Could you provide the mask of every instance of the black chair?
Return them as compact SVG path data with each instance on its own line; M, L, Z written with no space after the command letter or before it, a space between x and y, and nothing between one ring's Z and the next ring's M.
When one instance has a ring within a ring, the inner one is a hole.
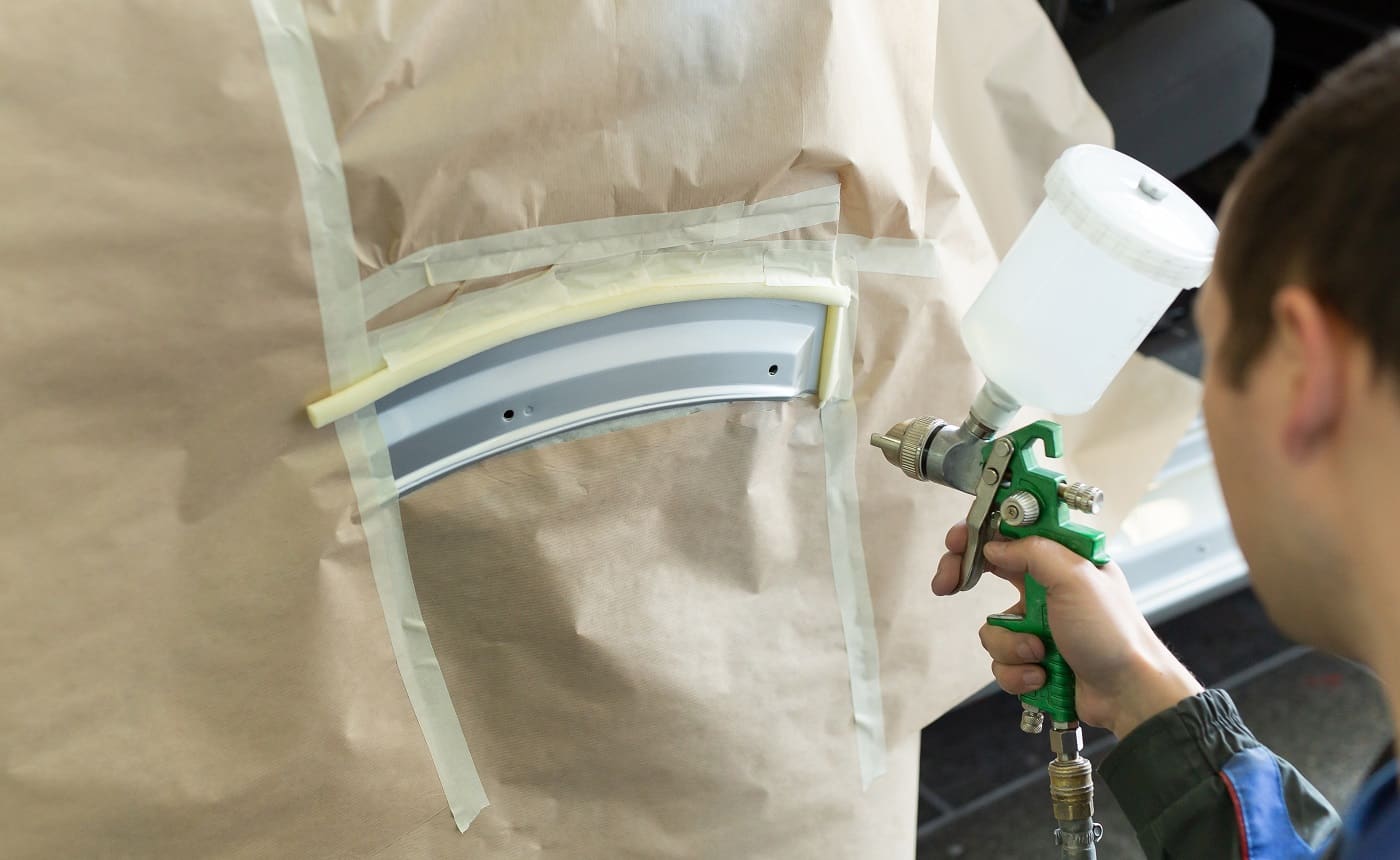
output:
M1268 89L1274 46L1274 31L1269 19L1249 0L1042 0L1042 5L1060 33L1088 91L1104 110L1114 128L1117 148L1174 179L1190 171L1249 136Z

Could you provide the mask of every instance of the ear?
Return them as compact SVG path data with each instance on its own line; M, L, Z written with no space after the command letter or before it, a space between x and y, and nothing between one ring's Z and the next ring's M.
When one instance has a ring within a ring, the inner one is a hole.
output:
M1297 460L1308 460L1323 447L1339 423L1345 399L1342 332L1329 313L1311 292L1301 286L1288 286L1278 291L1272 304L1278 347L1284 360L1284 371L1288 374L1283 444L1285 454Z

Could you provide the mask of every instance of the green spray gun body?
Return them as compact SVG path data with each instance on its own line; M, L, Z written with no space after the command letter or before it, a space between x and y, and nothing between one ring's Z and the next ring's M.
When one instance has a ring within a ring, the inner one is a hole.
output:
M888 461L916 480L930 481L974 495L968 518L968 544L963 556L959 590L972 589L986 568L985 547L999 534L1013 539L1036 536L1055 541L1097 565L1108 563L1104 533L1070 521L1070 510L1099 513L1103 493L1089 485L1067 482L1063 475L1039 464L1034 443L1040 442L1047 457L1058 458L1063 450L1060 425L1040 420L994 439L995 429L1017 408L989 383L978 396L967 419L959 426L928 416L902 421L885 433L871 436L871 444L881 449ZM1083 741L1075 706L1075 677L1055 644L1048 620L1045 587L1030 574L1025 577L1025 613L990 615L989 624L1039 637L1045 644L1046 685L1022 696L1022 731L1041 733L1047 713L1051 719L1050 744L1056 758L1048 765L1052 805L1059 827L1054 834L1063 859L1092 860L1102 827L1093 821L1092 767L1082 755Z
M1076 485L1067 484L1063 475L1039 464L1034 451L1034 442L1040 441L1048 458L1058 458L1063 453L1061 426L1049 421L1038 421L984 445L984 464L992 461L998 445L1014 446L1001 474L986 523L979 523L984 539L993 528L1008 538L1040 537L1055 541L1099 566L1108 562L1103 532L1070 521L1071 503L1063 497L1076 491ZM1038 728L1041 714L1049 715L1053 723L1065 724L1077 721L1074 675L1054 643L1048 619L1045 588L1029 573L1025 579L1025 615L1000 614L988 616L988 624L1039 637L1045 645L1044 668L1048 679L1042 688L1019 697L1029 717L1025 726Z

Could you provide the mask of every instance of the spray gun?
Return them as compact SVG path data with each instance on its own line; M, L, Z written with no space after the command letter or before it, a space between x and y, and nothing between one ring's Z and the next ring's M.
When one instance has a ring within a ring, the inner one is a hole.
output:
M1194 288L1206 279L1217 233L1209 217L1175 186L1134 159L1103 147L1084 145L1066 150L1046 175L1046 197L962 322L962 336L972 357L988 378L958 425L927 416L900 422L870 442L909 477L946 486L972 496L959 590L972 589L986 568L984 547L999 534L1012 539L1036 535L1055 541L1099 566L1108 562L1103 532L1072 521L1070 513L1099 514L1104 493L1042 465L1036 454L1037 441L1048 459L1063 456L1061 426L1043 419L998 436L1025 403L1069 415L1089 409L1182 288ZM1093 783L1075 707L1075 678L1055 645L1047 617L1045 591L1030 572L1025 579L1025 615L989 615L988 624L1038 636L1045 644L1046 685L1022 697L1021 730L1038 735L1050 719L1050 795L1058 826L1054 835L1062 858L1094 858L1102 826L1093 821Z
M1101 490L1083 483L1067 483L1063 475L1038 465L1033 447L1038 440L1050 458L1061 456L1061 426L1049 421L1037 421L994 440L995 431L1015 413L1014 401L991 381L980 391L966 420L956 427L927 416L899 423L887 433L873 435L870 441L911 478L943 484L975 496L968 517L968 545L963 557L959 591L973 587L985 569L984 547L998 532L1012 538L1039 535L1061 543L1098 565L1108 563L1104 533L1069 521L1069 509L1096 514L1104 501ZM1051 799L1058 827L1054 834L1064 857L1093 858L1102 827L1093 821L1092 767L1082 755L1083 740L1075 709L1074 675L1055 647L1047 619L1044 587L1027 575L1024 615L1000 614L990 616L987 623L1040 637L1045 644L1046 685L1022 697L1022 731L1041 733L1047 713L1051 720L1051 747L1056 756L1049 766Z

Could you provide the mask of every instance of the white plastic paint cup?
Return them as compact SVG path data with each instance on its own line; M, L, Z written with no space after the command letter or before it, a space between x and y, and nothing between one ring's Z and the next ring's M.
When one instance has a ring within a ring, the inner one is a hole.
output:
M1020 403L1068 415L1083 412L1094 404L1181 289L1198 287L1208 275L1218 234L1214 223L1187 195L1156 172L1124 154L1096 145L1078 145L1065 151L1046 174L1047 195L963 320L962 333L966 346L984 375Z

